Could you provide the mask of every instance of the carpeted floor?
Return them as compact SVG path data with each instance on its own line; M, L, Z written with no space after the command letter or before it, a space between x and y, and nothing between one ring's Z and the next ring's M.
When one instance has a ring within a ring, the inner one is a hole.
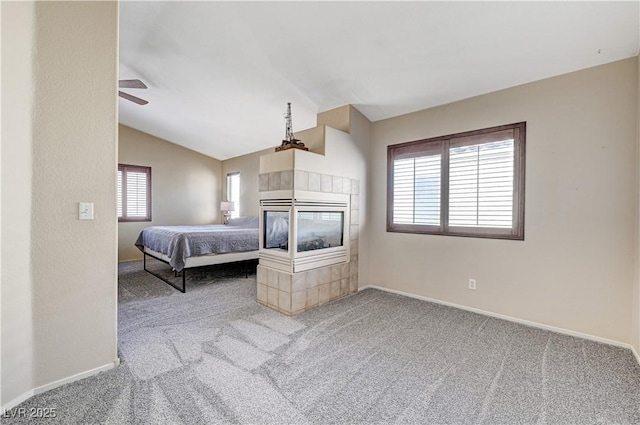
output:
M41 394L22 404L20 408L56 408L56 418L41 422L83 424L197 424L216 423L271 424L388 424L640 424L640 367L628 350L574 338L371 289L295 317L286 317L255 303L255 273L244 278L244 268L230 265L204 269L192 274L183 295L143 271L140 263L127 263L120 267L119 340L121 367ZM25 419L4 419L3 424L23 423Z

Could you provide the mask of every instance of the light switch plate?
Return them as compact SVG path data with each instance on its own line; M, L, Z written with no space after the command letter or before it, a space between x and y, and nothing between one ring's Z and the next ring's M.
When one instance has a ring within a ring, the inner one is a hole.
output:
M93 215L93 209L94 205L93 203L83 202L79 202L79 219L82 220L93 220L94 216Z

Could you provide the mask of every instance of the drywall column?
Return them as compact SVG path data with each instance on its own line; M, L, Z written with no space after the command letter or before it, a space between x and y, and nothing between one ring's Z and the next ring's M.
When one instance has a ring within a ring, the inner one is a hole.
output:
M0 161L1 167L1 282L0 286L1 302L0 406L8 407L29 396L33 386L33 343L31 252L32 113L33 109L33 65L35 14L35 4L30 2L1 2L0 7L1 11L2 93L2 117Z
M34 352L34 385L38 391L111 367L117 362L116 337L117 279L117 228L116 205L117 123L118 2L36 2L35 109L33 129L32 238ZM78 220L78 205L80 201L94 203L94 220Z
M636 211L635 248L634 257L635 261L634 266L634 287L633 285L631 328L632 329L631 342L635 350L637 356L640 356L640 58L636 58L638 66L638 106L637 126L636 163ZM639 362L640 362L640 357L637 357Z
M369 220L368 220L370 208L369 201L370 183L370 170L371 130L372 124L367 118L354 107L350 105L350 134L361 155L364 162L366 164L360 175L360 206L359 213L360 233L358 251L359 249L359 260L358 264L359 286L362 287L369 285L369 247L370 243L369 228Z

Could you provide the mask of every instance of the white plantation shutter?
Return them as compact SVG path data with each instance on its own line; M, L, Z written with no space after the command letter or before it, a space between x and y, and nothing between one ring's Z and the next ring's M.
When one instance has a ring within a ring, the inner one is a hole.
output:
M488 143L451 148L449 152L450 161L449 172L449 226L483 227L512 228L513 218L514 140L510 139Z
M524 239L524 174L525 122L425 140L388 146L388 180L387 231L515 239Z
M118 170L117 177L117 216L118 218L122 218L123 214L123 194L122 190L123 180L123 172L122 170Z
M394 178L393 219L394 223L418 224L439 226L440 222L441 154L436 154L394 160L393 172Z
M119 165L118 170L118 217L120 221L151 221L151 205L150 201L151 193L150 187L151 183L151 169L148 167L125 165Z
M147 216L147 175L145 172L133 171L126 171L126 181L127 199L126 203L127 209L127 217L132 218L136 217L138 218Z

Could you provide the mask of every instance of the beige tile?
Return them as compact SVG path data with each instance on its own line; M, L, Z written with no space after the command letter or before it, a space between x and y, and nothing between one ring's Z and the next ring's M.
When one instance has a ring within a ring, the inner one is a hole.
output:
M349 279L347 278L343 279L341 279L340 284L340 296L344 296L348 294L349 292Z
M280 188L280 179L281 173L279 172L273 172L269 173L269 190L279 190Z
M329 301L330 297L330 283L326 283L321 285L318 287L318 301L319 305L323 304Z
M348 263L344 263L339 265L340 267L340 278L346 278L349 276L350 264Z
M357 260L355 261L351 261L349 264L349 276L351 276L358 273L358 264Z
M306 302L306 309L315 308L318 304L318 289L319 288L315 287L306 290L307 295Z
M291 297L291 313L297 313L305 310L306 302L306 290L302 290L304 291L294 292Z
M257 283L257 298L258 302L265 304L267 304L267 287L265 284Z
M359 247L359 245L358 240L350 240L350 251L351 253L356 252L357 254Z
M357 225L350 225L350 239L353 240L358 240L359 238L359 226Z
M351 194L359 194L359 180L356 179L352 179L350 184Z
M306 281L306 288L310 288L317 287L319 283L319 270L317 269L312 269L307 272Z
M342 179L341 177L333 176L332 179L332 192L335 193L342 193L343 189L343 184Z
M294 185L295 189L304 190L309 190L309 172L301 170L295 170L294 179Z
M350 293L354 293L358 291L358 286L357 275L353 276L352 275L349 279L349 291Z
M283 291L279 291L279 298L278 302L279 302L278 306L280 311L289 312L291 312L291 294L288 292Z
M275 270L271 269L267 269L267 285L270 287L278 288L279 286L279 280L278 276L279 272Z
M278 308L278 304L279 292L277 288L269 287L268 286L267 301L268 305L272 307Z
M351 211L350 218L350 224L353 225L358 225L360 222L360 211L358 210L353 210L355 211Z
M284 291L289 293L293 291L291 290L292 284L292 275L288 273L281 272L279 273L278 284L279 290Z
M342 179L343 183L343 189L342 193L349 195L351 192L351 179L349 178L344 178Z
M330 283L330 299L332 300L338 298L340 295L340 280L338 280Z
M284 190L288 190L293 189L293 170L286 170L281 172L280 181L280 189Z
M332 184L333 180L332 176L323 174L321 176L321 191L324 192L332 192Z
M321 175L318 173L309 172L308 181L309 187L308 185L308 190L311 191L315 191L320 192L321 190Z
M341 278L340 271L340 265L338 264L339 265L334 265L330 266L330 281L335 281L340 279Z
M269 175L268 173L264 173L259 175L259 191L261 192L270 190L269 189Z
M297 273L294 273L292 277L292 287L291 292L296 292L301 291L306 289L306 280L307 272L301 272Z
M331 267L330 266L326 267L323 267L317 270L319 275L318 280L319 284L323 284L328 283L331 281Z
M257 282L263 284L267 285L267 269L262 266L258 265L257 268L257 274L256 278Z
M358 261L358 252L356 251L350 251L350 260L351 262L356 261Z
M351 195L351 209L354 210L359 210L359 203L360 199L359 195Z

